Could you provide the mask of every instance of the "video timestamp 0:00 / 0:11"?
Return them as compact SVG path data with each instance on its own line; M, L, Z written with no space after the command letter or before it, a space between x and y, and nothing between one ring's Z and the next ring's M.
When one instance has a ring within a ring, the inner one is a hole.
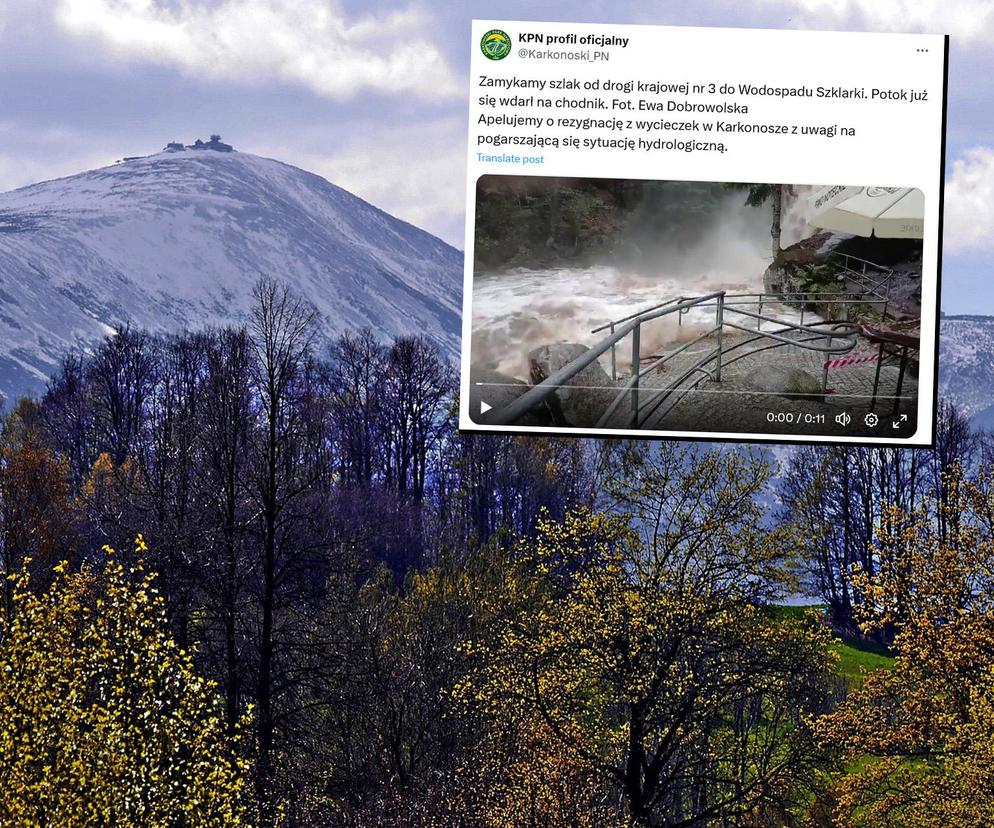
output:
M767 422L781 424L818 425L823 425L827 422L825 414L817 413L798 413L787 411L771 411L766 414Z

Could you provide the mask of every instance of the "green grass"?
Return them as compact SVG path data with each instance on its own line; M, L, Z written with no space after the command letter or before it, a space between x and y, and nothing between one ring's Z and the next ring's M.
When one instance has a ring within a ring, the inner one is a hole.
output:
M855 642L837 637L834 646L840 657L838 667L838 671L841 676L849 681L851 687L861 685L865 674L878 669L892 669L895 658L880 651L879 646L866 642Z
M835 633L833 647L839 655L838 672L840 676L848 681L852 688L861 685L865 674L878 669L892 669L895 660L883 646L876 643ZM777 612L784 617L800 617L811 609L820 611L824 608L815 604L807 606L777 606Z

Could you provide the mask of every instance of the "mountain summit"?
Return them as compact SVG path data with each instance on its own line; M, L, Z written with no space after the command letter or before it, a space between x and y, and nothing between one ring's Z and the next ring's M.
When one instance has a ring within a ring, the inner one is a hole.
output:
M329 338L349 328L370 326L383 337L426 332L453 358L458 352L463 254L437 238L378 209L316 175L278 161L235 151L198 151L173 144L173 149L65 178L43 182L0 195L0 392L9 398L40 391L68 348L91 345L125 323L160 332L242 320L250 309L252 284L262 276L276 277L317 308Z

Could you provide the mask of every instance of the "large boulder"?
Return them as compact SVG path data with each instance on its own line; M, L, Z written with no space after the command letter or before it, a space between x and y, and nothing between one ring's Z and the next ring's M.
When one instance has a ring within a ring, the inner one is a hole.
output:
M823 402L823 396L820 380L800 368L769 364L759 366L746 376L746 381L751 389L792 399L802 399Z
M553 414L564 425L578 427L594 427L617 394L617 386L596 360L564 383L549 399ZM585 345L572 343L556 343L538 348L529 353L530 379L536 386L561 368L574 361L589 350Z
M529 390L531 386L519 379L482 366L478 364L473 364L470 371L470 415L475 423L482 424L492 423L494 415ZM548 404L544 404L533 409L518 420L515 424L529 426L551 426L556 424ZM484 412L484 407L490 408Z

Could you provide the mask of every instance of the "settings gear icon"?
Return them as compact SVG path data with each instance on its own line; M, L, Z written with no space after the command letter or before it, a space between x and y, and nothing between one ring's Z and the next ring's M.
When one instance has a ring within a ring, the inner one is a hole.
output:
M875 413L871 412L865 415L864 420L865 425L869 427L874 428L879 424L879 417Z

